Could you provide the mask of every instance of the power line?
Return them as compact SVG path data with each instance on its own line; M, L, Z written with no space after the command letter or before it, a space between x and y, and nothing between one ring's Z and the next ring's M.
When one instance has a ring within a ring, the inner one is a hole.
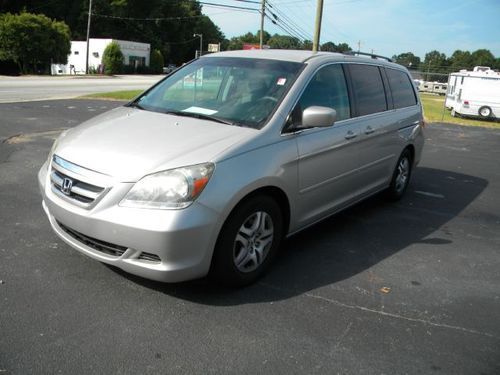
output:
M266 17L274 24L282 30L288 35L296 38L300 40L303 40L303 37L295 32L289 25L280 21L282 23L279 23L270 17L266 14L265 13L265 17Z
M304 39L308 39L310 40L312 39L312 35L300 26L294 21L280 10L276 5L269 2L268 3L270 8L272 8L267 10L270 12L277 20L277 18L281 18L288 24L296 29L297 29L298 33L301 34ZM276 11L277 15L274 13Z
M278 11L279 15L283 18L284 18L296 28L301 31L301 32L305 37L304 39L312 40L312 34L308 31L310 27L303 24L300 25L291 18L297 18L295 19L299 20L302 18L298 16L289 8L287 6L285 11L280 10L277 5L281 5L281 3L272 3L274 4L270 4L273 8L273 9ZM294 13L292 14L296 17L290 17L284 12L289 13Z
M279 23L288 30L289 30L289 34L290 34L302 40L308 40L312 39L308 36L303 34L291 25L286 21L280 18L274 19L266 15L273 23L273 24L278 25L278 23Z
M261 3L262 2L247 0L233 0L235 1L247 3L257 4L260 5Z
M221 7L225 8L238 9L249 10L256 11L258 12L259 10L254 8L237 6L222 4L218 3L214 3L208 2L198 1L198 3L203 5Z
M105 15L92 12L91 15L103 18L116 19L122 20L137 21L160 21L177 20L188 19L204 17L208 17L209 16L203 14L199 15L192 16L176 17L160 17L144 18L124 17L108 15Z

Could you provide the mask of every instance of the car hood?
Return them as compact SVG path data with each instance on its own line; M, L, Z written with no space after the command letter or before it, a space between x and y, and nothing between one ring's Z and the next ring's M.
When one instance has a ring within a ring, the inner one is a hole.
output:
M148 174L163 170L211 161L228 148L256 134L257 130L222 124L210 121L146 111L125 107L121 107L96 117L65 133L59 140L54 152L62 158L86 168L111 176L122 182L134 182Z

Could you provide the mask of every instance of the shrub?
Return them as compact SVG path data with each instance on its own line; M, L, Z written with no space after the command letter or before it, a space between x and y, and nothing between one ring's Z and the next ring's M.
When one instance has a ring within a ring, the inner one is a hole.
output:
M69 27L63 22L59 22L51 19L41 14L33 14L24 12L20 14L9 14L11 13L0 14L0 60L13 61L18 65L20 72L25 73L50 70L50 63L67 63L67 57L71 50L70 35Z
M151 51L150 58L150 69L152 73L154 73L161 74L163 69L164 63L164 59L162 54L160 50L156 49Z
M120 47L118 43L114 41L108 45L105 49L103 55L103 60L102 60L104 67L104 73L108 75L117 74L122 72L123 66L124 57L121 51Z

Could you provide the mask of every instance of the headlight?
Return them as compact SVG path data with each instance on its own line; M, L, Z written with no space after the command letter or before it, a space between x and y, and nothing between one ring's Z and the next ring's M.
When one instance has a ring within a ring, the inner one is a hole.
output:
M47 159L50 164L50 162L52 157L57 146L59 141L59 137L57 137L54 142L48 155L48 159Z
M207 184L214 170L214 166L211 162L197 165L179 168L160 172L146 176L136 183L120 203L120 206L126 207L143 208L170 209L178 209L187 207L199 196Z
M65 137L69 129L66 129L55 139L50 151L48 155L48 162L50 163L52 157L55 151L60 140L64 137Z

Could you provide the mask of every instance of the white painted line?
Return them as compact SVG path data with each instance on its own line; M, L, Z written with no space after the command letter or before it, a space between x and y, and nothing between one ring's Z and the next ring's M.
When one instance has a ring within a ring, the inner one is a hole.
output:
M423 191L415 191L415 193L431 197L443 199L445 198L445 196L441 194L437 194Z

